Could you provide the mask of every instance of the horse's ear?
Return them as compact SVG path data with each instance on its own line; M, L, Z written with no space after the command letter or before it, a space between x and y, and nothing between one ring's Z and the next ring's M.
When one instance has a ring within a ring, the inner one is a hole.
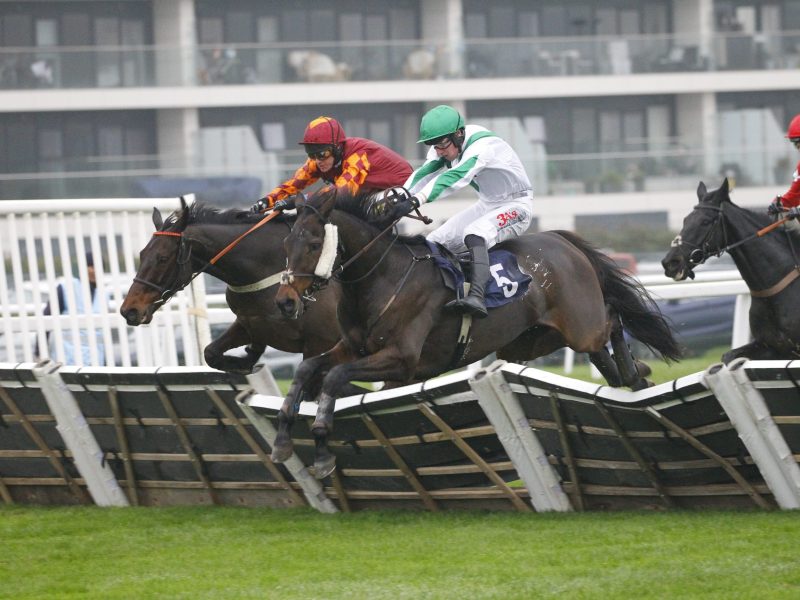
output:
M697 191L698 199L701 200L704 198L707 193L707 189L705 184L701 181L698 186Z
M730 189L729 184L728 178L726 177L719 189L727 195L728 194Z
M331 214L336 204L337 198L337 194L334 190L334 192L328 195L323 202L320 207L320 212L323 216L327 218Z
M181 204L181 208L179 212L179 216L177 222L178 231L183 231L186 227L188 223L189 217L189 208L183 196L181 196L180 199Z
M156 231L159 231L163 225L163 219L161 214L157 207L153 208L152 218Z

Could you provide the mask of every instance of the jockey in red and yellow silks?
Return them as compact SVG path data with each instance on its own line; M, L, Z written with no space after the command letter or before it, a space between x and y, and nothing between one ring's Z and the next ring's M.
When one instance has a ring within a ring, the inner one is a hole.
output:
M347 138L341 125L334 119L322 116L310 122L300 143L305 147L308 159L295 173L293 177L275 188L253 206L253 210L260 211L275 207L276 202L283 203L276 208L293 208L286 200L320 179L330 185L352 193L375 191L402 185L411 174L412 169L408 161L387 147L368 139L352 137Z

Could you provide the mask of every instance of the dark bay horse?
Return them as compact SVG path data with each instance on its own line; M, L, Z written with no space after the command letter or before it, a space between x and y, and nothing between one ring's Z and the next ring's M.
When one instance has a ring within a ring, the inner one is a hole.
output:
M325 440L333 425L333 407L346 382L391 380L405 383L422 380L468 364L496 351L499 358L514 361L528 361L565 346L587 353L611 386L646 387L649 368L633 359L623 336L623 328L668 360L677 359L681 353L666 322L647 292L609 259L573 233L549 232L526 235L497 245L515 254L522 270L533 278L523 298L491 310L487 318L474 320L466 352L454 357L462 316L442 309L454 293L445 288L423 238L398 238L389 227L382 231L364 220L364 209L372 200L367 196L350 197L331 193L317 195L298 207L298 217L286 241L287 270L275 301L286 316L303 314L302 297L319 281L326 252L334 251L342 294L337 314L344 338L329 352L302 362L278 417L280 430L272 453L275 461L285 460L292 450L290 427L301 400L319 398L319 409L312 428L317 443L316 474L321 478L336 466ZM605 345L610 341L614 352L612 357Z
M283 317L274 302L279 276L287 263L282 241L290 231L290 223L284 215L278 216L245 237L213 265L208 262L220 251L260 220L264 216L237 209L222 211L214 207L195 203L189 208L181 198L181 207L164 221L159 211L154 209L153 220L157 231L140 253L140 267L119 311L130 326L150 323L154 312L177 292L185 287L198 271L204 270L227 284L226 299L237 319L226 331L204 349L205 362L213 368L226 371L249 373L267 345L286 352L301 353L306 357L315 356L331 348L340 339L335 320L337 284L320 291L301 320L290 320ZM225 351L246 345L246 356L225 355ZM249 286L262 289L233 291L244 286Z
M752 295L749 319L754 341L725 353L721 359L726 363L740 357L755 359L797 359L800 355L800 265L795 248L800 248L800 237L794 232L781 228L768 233L757 234L773 223L768 215L741 208L730 200L728 182L726 178L719 189L709 192L704 183L700 182L697 192L699 202L685 218L682 230L672 243L672 247L662 261L666 276L678 281L694 276L693 269L710 257L729 252Z

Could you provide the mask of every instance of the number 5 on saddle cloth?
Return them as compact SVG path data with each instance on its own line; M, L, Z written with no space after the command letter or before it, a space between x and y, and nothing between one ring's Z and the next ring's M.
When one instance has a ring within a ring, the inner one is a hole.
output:
M489 251L489 270L491 276L486 286L485 301L487 308L495 308L508 303L524 295L527 291L532 278L519 269L516 258L512 253L501 249ZM464 267L470 264L469 260L461 261L452 253L444 247L437 243L427 242L432 258L439 268L446 286L455 291L458 298L466 297Z

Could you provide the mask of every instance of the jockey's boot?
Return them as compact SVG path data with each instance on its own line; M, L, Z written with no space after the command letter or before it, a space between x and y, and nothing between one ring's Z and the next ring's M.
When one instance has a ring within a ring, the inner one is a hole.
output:
M469 250L471 258L471 266L470 289L466 298L453 300L445 306L450 309L458 309L477 318L485 318L488 314L484 300L485 286L490 275L489 270L488 252L485 240L477 235L468 235L465 239L465 244Z

